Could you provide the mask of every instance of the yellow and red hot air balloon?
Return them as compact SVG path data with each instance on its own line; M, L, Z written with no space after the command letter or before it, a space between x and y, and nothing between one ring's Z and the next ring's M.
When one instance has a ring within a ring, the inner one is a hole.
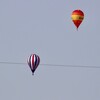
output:
M71 17L73 22L75 25L77 29L77 31L84 18L84 13L80 10L74 10L72 13Z

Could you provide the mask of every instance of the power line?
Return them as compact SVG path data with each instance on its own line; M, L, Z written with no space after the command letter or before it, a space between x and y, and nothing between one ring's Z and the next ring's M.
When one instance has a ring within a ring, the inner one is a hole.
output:
M11 64L20 65L24 65L28 63L24 63L16 62L0 62L0 64Z
M80 68L100 68L100 66L95 66L83 65L68 65L56 64L41 64L39 65L46 66L59 67L70 67L77 68L75 67ZM8 64L21 65L26 65L28 63L15 62L0 62L0 64Z
M75 68L77 67L80 68L78 67L83 68L100 68L100 66L95 66L83 65L62 65L58 64L60 65L54 64L40 64L44 66L49 66L62 67L71 67Z

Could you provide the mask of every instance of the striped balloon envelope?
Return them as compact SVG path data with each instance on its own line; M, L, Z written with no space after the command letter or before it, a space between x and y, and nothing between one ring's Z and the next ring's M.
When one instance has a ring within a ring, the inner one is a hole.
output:
M73 22L75 25L77 29L77 31L84 18L84 13L80 10L74 10L72 13L71 17Z
M32 72L33 75L40 62L40 60L39 56L35 54L31 54L27 61L30 68Z

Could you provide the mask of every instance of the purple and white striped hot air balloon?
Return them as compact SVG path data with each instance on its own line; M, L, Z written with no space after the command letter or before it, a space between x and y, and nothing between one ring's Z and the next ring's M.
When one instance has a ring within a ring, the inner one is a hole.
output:
M40 62L40 60L39 56L35 54L31 54L27 61L30 68L32 72L32 75L34 75L34 73Z

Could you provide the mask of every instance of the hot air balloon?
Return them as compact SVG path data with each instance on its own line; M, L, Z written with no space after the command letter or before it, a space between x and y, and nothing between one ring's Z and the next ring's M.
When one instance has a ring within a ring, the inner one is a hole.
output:
M35 54L31 54L27 61L30 68L32 72L32 75L34 75L34 73L40 62L40 60L39 56Z
M71 17L73 22L75 25L77 29L77 31L84 18L84 13L80 10L74 10L72 13Z

